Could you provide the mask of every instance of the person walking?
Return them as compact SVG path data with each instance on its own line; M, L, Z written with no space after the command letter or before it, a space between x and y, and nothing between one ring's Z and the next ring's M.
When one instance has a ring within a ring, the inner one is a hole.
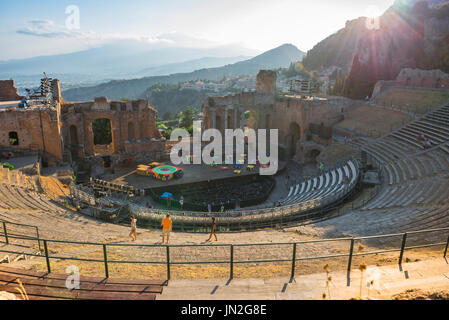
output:
M206 242L210 241L213 235L214 235L215 239L215 241L219 241L218 240L216 233L216 221L215 217L210 218L212 219L211 232L209 237L206 241Z
M320 162L319 166L320 174L322 174L324 170L324 166L323 162Z
M130 238L131 236L132 241L136 241L137 239L137 227L136 222L137 224L137 219L133 216L131 216L131 231L129 235Z
M181 209L183 209L184 199L182 195L181 196L179 201Z
M162 220L161 224L163 229L162 232L162 245L165 241L165 235L167 238L167 244L169 243L170 233L172 230L172 221L169 214L167 214L165 218Z

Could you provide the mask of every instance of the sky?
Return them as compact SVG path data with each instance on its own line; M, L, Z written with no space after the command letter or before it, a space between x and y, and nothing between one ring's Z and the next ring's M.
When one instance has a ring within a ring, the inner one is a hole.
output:
M378 16L393 4L394 0L158 0L108 0L70 0L39 1L27 0L16 1L0 0L0 60L18 59L46 55L69 53L128 39L155 45L166 44L196 47L200 46L234 44L260 52L265 51L286 43L292 43L303 51L309 50L317 43L345 26L345 22L362 16Z

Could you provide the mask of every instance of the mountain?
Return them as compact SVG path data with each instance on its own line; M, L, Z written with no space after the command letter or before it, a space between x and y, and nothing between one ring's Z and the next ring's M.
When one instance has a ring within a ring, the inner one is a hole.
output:
M289 44L285 44L270 50L250 59L221 67L200 69L189 73L180 73L164 76L142 77L144 78L125 80L114 80L94 86L76 88L65 90L62 94L64 98L69 101L76 101L91 100L95 97L104 96L110 99L119 99L124 97L131 98L137 98L141 96L145 90L157 83L174 83L200 79L216 81L221 79L225 76L256 75L260 69L274 69L287 67L293 62L300 61L305 54L293 45Z
M158 66L154 67L146 68L136 73L136 76L153 76L168 75L176 73L185 73L192 72L199 69L219 67L230 64L249 59L251 57L239 56L237 57L205 57L198 59L177 63Z
M319 43L309 51L303 61L305 67L310 70L322 70L328 67L337 66L344 70L349 74L344 95L353 98L362 98L370 96L375 83L379 80L388 80L396 78L401 69L407 67L425 69L440 69L447 72L449 68L449 2L433 0L434 1L397 0L377 21L363 17L347 22L345 27Z
M214 67L222 59L223 64L235 62L244 59L240 57L254 56L260 52L242 47L238 45L212 45L208 43L201 43L184 40L178 36L173 39L166 39L166 41L178 41L174 43L162 43L154 44L146 42L133 40L125 40L108 44L98 47L72 53L37 57L16 60L0 61L0 77L9 78L17 75L26 76L40 74L44 71L48 74L71 74L93 76L97 79L118 78L131 78L150 74L141 74L142 70L171 65L170 73L186 71L182 64L190 60L202 59L206 57L215 57L217 61L204 59L202 67ZM178 65L180 69L176 69Z
M199 69L219 67L248 59L250 57L242 56L234 57L208 57L176 63L156 66L143 69L137 72L126 74L126 76L116 74L111 76L107 76L98 72L96 73L47 73L50 77L60 79L62 90L81 87L92 86L119 78L131 78L167 75L178 73L187 73ZM42 73L25 75L21 74L14 74L12 77L10 73L0 71L0 78L14 78L15 85L21 94L26 94L25 89L36 87L43 75Z

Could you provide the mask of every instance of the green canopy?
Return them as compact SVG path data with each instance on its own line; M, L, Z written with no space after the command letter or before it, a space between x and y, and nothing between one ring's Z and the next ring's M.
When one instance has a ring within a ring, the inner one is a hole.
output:
M9 163L4 163L0 162L0 166L1 166L5 168L7 168L11 170L15 170L16 168L15 166Z
M251 113L248 109L248 111L245 111L244 115L245 119L249 119Z

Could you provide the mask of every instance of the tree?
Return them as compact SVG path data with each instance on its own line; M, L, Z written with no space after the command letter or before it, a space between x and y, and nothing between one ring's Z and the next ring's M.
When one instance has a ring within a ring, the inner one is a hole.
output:
M172 112L168 111L165 113L164 114L162 118L164 120L169 120L173 119L174 116Z
M192 108L189 106L187 106L185 110L182 114L181 121L181 127L188 129L192 127L193 126L193 122L194 114Z
M101 119L97 119L92 122L92 128L94 135L94 144L105 145L112 143L111 123L109 119L103 118L99 118Z

